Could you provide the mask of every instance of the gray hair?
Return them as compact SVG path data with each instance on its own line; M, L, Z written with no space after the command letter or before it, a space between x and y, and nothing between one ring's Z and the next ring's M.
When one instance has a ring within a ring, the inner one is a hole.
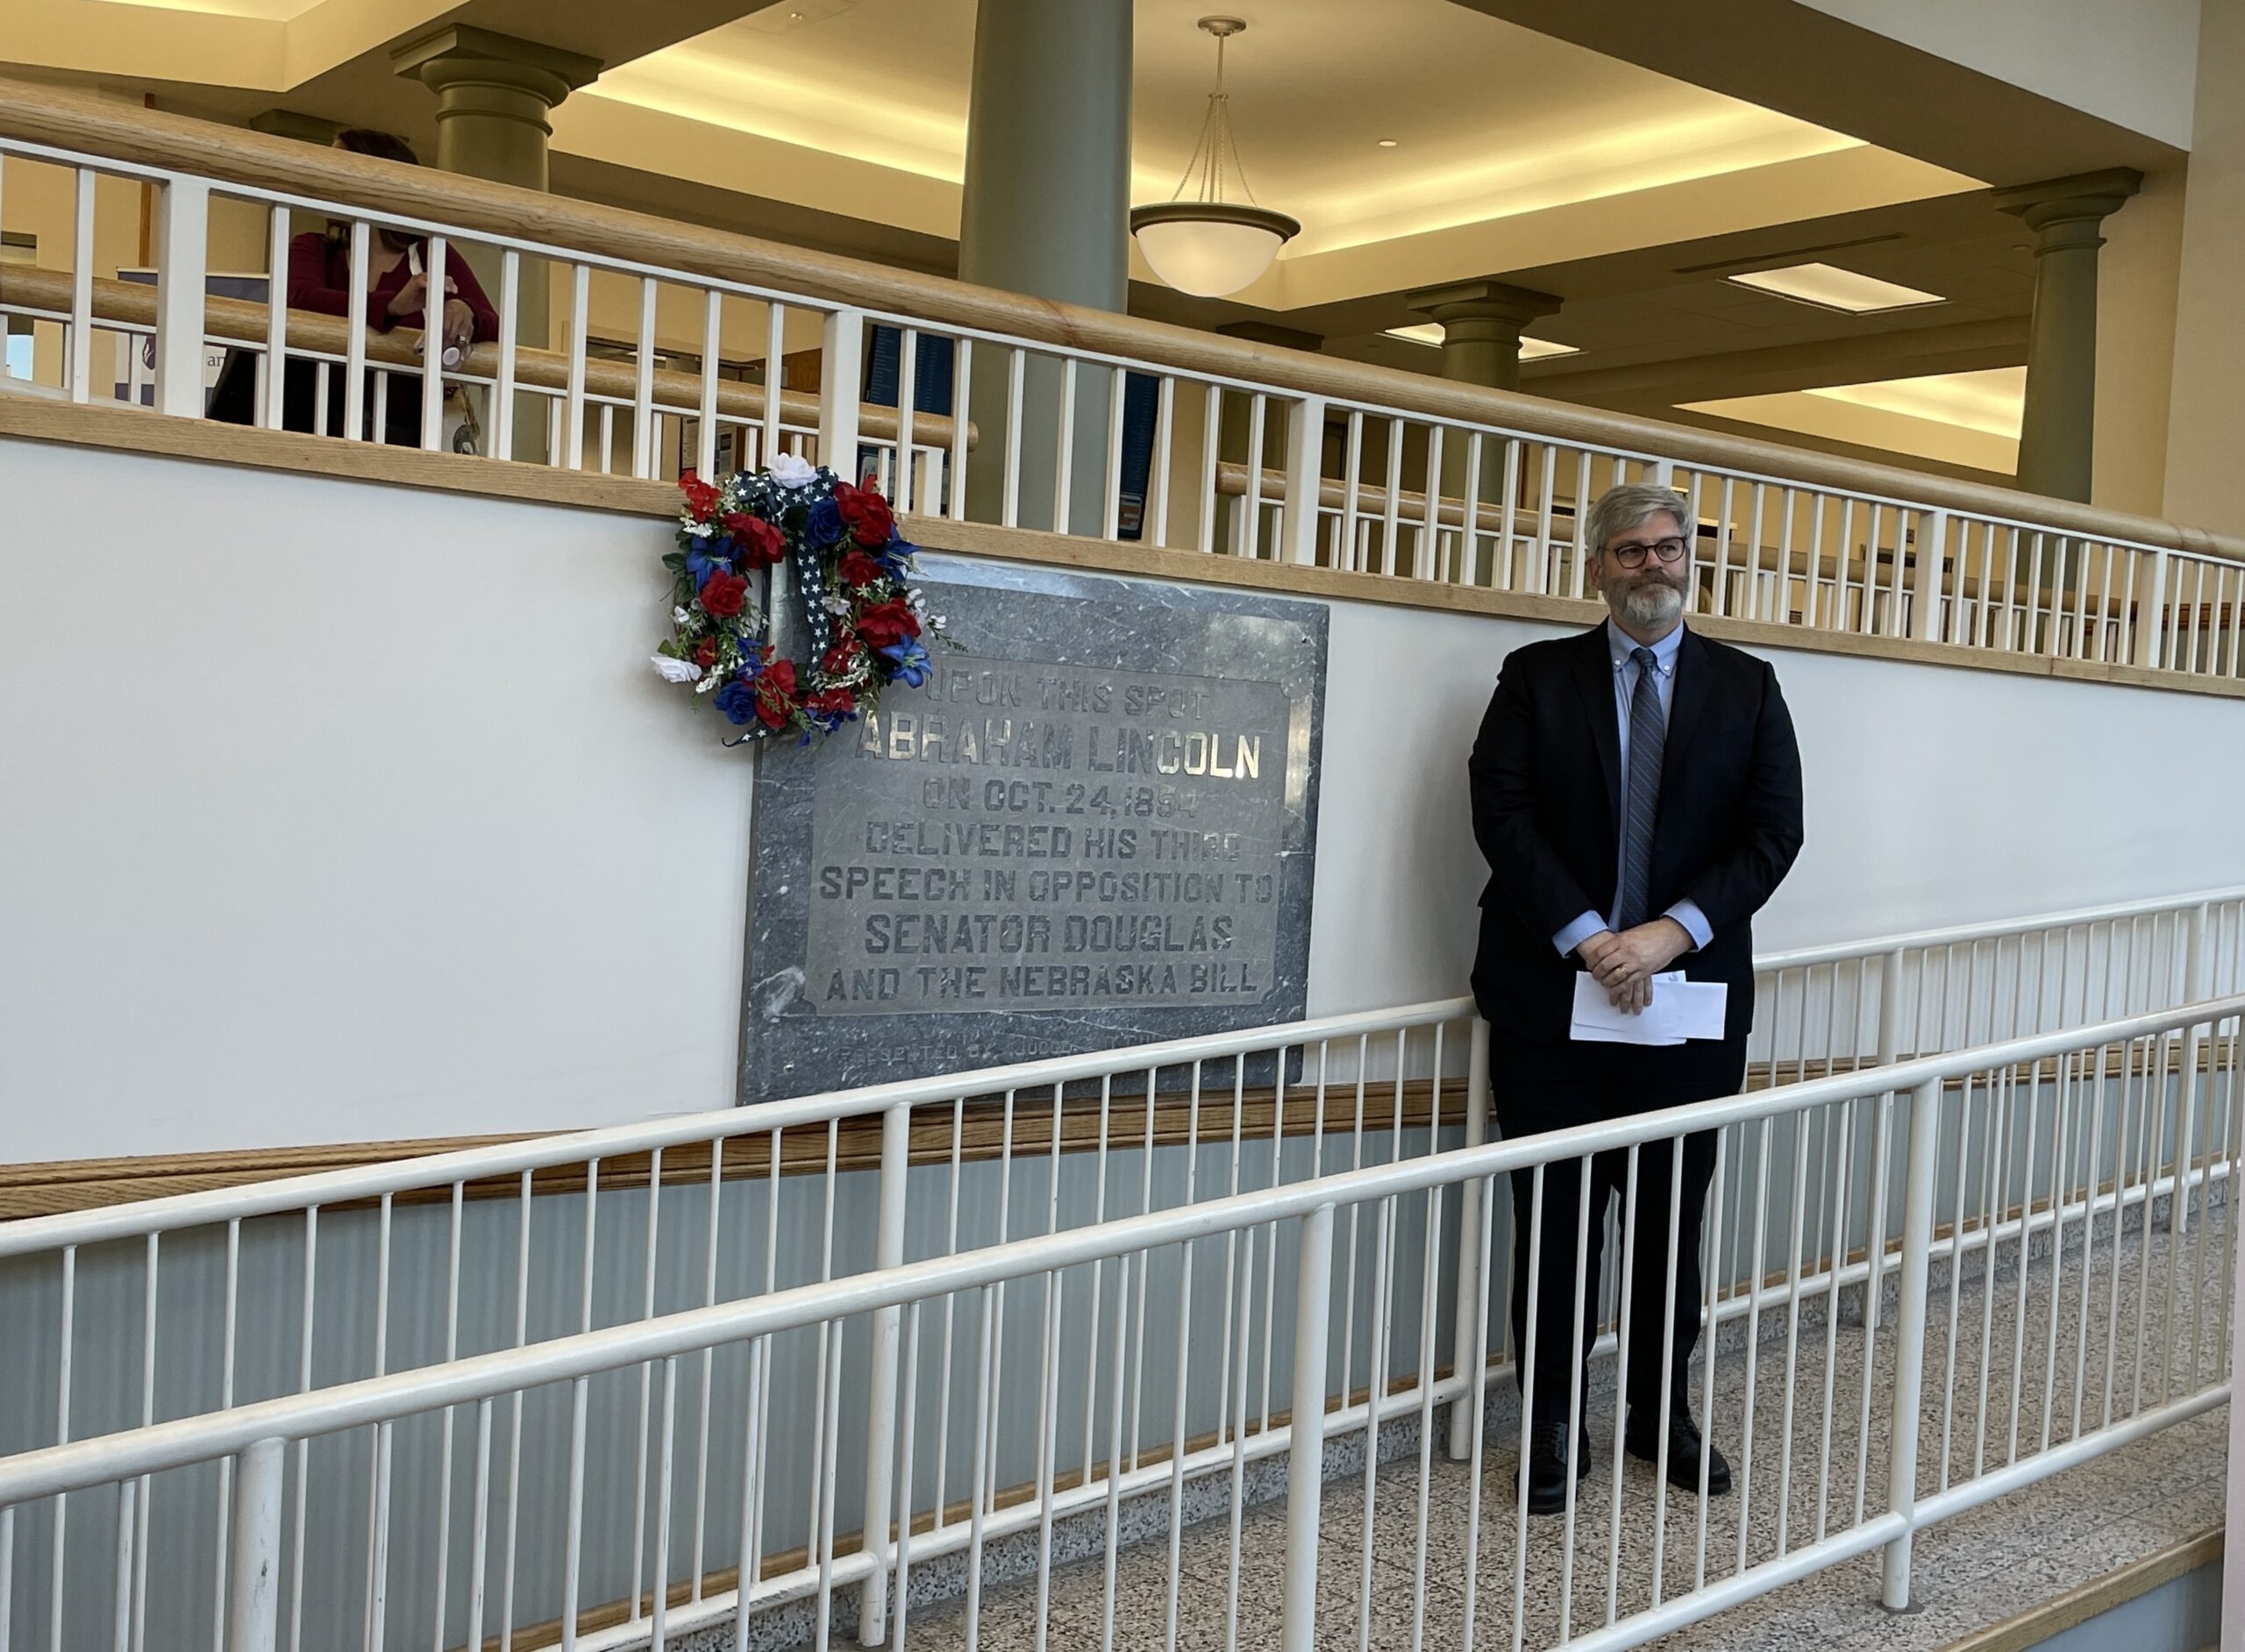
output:
M1584 544L1593 554L1601 553L1614 538L1637 527L1656 514L1669 513L1682 530L1686 527L1686 505L1678 491L1664 486L1644 484L1620 484L1608 488L1592 506L1586 520Z

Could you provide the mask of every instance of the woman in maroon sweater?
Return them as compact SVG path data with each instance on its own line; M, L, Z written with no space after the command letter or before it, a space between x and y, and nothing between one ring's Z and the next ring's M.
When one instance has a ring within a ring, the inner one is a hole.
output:
M379 333L401 326L427 331L426 242L390 230L378 229L370 244L369 285L364 312L368 325ZM346 225L331 224L328 231L300 234L290 243L286 302L288 308L349 317L350 240ZM445 297L439 312L441 350L497 339L500 320L465 258L448 246L445 273ZM420 445L421 381L418 374L392 369L388 375L384 431L373 430L374 375L367 377L367 432L393 444ZM315 428L317 370L314 362L291 360L285 381L283 420L286 428L310 431ZM418 159L403 140L376 131L350 130L339 134L334 147L416 166ZM331 365L327 432L342 434L343 369Z

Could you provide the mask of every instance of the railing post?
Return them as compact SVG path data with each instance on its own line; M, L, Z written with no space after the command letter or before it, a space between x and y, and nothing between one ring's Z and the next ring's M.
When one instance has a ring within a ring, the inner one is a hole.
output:
M2195 1147L2193 1125L2199 1063L2204 1047L2199 1022L2192 1023L2184 1030L2182 1072L2178 1077L2177 1156L2170 1206L2172 1229L2178 1238L2188 1232L2190 1186L2188 1177ZM2195 1004L2210 996L2210 949L2206 945L2209 908L2203 902L2189 910L2186 920L2184 999Z
M1650 462L1650 484L1656 487L1671 488L1674 486L1674 461L1670 457L1655 457Z
M1301 1219L1288 1476L1286 1542L1280 1652L1313 1652L1315 1637L1323 1440L1324 1436L1334 1206L1323 1203ZM1367 1450L1377 1451L1377 1420L1368 1422Z
M1913 622L1909 634L1917 640L1936 642L1942 639L1940 620L1949 517L1947 510L1936 509L1923 515L1919 545L1915 548L1915 566L1913 584Z
M886 1636L887 1564L894 1494L893 1463L902 1308L892 1307L877 1310L873 1316L863 1530L865 1548L873 1559L872 1570L859 1587L859 1641L866 1646L878 1645ZM909 1167L909 1105L898 1104L883 1114L874 1267L878 1270L894 1269L903 1262L907 1181ZM910 1487L904 1489L903 1519L910 1518ZM1058 1143L1054 1144L1054 1175L1058 1173Z
M1450 1408L1448 1454L1453 1462L1470 1459L1474 1414L1483 1402L1483 1371L1477 1367L1477 1303L1487 1287L1479 1249L1481 1182L1475 1178L1463 1184L1459 1203L1460 1224L1454 1317L1452 1371L1465 1386ZM1472 1022L1465 1107L1465 1146L1469 1149L1484 1144L1486 1132L1486 1100L1489 1079L1489 1028L1477 1015Z
M2163 662L2164 651L2166 590L2169 552L2164 547L2151 551L2147 590L2136 602L2135 665L2149 669L2158 669Z
M157 214L158 281L154 343L155 406L160 413L198 419L204 415L203 371L210 189L203 180L175 177L163 186ZM285 293L275 290L267 295L276 306L285 301Z
M1291 403L1289 410L1282 560L1309 566L1316 562L1324 429L1328 405L1324 396L1307 395Z
M1889 1437L1889 1510L1911 1523L1885 1549L1882 1600L1891 1611L1904 1611L1910 1604L1911 1550L1914 1517L1942 1081L1933 1078L1912 1091L1907 1141L1895 1371Z
M1885 953L1880 963L1880 988L1875 1065L1892 1066L1899 1057L1899 1030L1905 956L1900 949ZM1867 967L1867 959L1857 967Z
M823 324L821 362L818 459L844 481L855 484L859 480L859 408L862 388L865 318L862 312L852 307L829 312Z
M276 1645L281 1520L283 1498L283 1441L267 1438L252 1444L239 1455L232 1518L229 1580L229 1618L225 1652L273 1652Z

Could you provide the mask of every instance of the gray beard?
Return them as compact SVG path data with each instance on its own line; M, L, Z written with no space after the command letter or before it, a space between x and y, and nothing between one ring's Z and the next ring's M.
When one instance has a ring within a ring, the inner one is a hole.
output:
M1679 616L1683 604L1682 594L1671 586L1660 585L1630 588L1622 594L1621 603L1623 617L1633 624L1649 626L1665 623Z

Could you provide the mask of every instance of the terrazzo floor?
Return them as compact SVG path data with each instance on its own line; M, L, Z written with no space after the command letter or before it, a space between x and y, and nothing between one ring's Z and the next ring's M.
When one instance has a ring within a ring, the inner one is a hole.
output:
M1325 1485L1316 1640L1320 1648L1547 1648L1629 1620L1652 1605L1656 1574L1671 1597L1755 1567L1883 1513L1895 1342L1891 1285L1875 1333L1843 1297L1836 1325L1823 1298L1807 1302L1793 1329L1784 1310L1764 1314L1750 1362L1743 1323L1716 1349L1712 1435L1731 1459L1737 1485L1705 1508L1692 1492L1658 1495L1651 1465L1623 1459L1616 1546L1613 1396L1594 1368L1590 1421L1593 1464L1572 1516L1528 1520L1521 1566L1517 1404L1507 1385L1491 1396L1479 1463L1445 1461L1440 1425L1424 1475L1415 1445L1367 1486L1362 1471ZM2183 1239L2168 1232L2164 1210L2123 1225L2116 1264L2111 1219L2098 1223L2085 1267L2081 1234L2069 1234L2056 1269L2042 1243L2020 1273L2015 1247L1999 1252L1992 1277L1971 1256L1956 1293L1937 1271L1928 1307L1920 1430L1920 1496L2003 1465L2084 1432L2132 1416L2213 1383L2226 1364L2228 1229L2219 1205ZM1918 1533L1911 1613L1891 1614L1878 1604L1879 1551L1848 1559L1657 1640L1662 1648L1820 1648L1927 1652L2218 1524L2222 1516L2227 1412L2219 1406ZM1277 1499L1243 1511L1236 1545L1229 1513L1183 1528L1173 1595L1165 1537L1120 1550L1111 1596L1102 1557L1054 1569L1042 1612L1034 1577L985 1588L973 1628L959 1599L912 1609L908 1644L914 1648L1260 1648L1278 1646L1286 1514ZM1703 1364L1694 1366L1693 1406L1705 1410Z

